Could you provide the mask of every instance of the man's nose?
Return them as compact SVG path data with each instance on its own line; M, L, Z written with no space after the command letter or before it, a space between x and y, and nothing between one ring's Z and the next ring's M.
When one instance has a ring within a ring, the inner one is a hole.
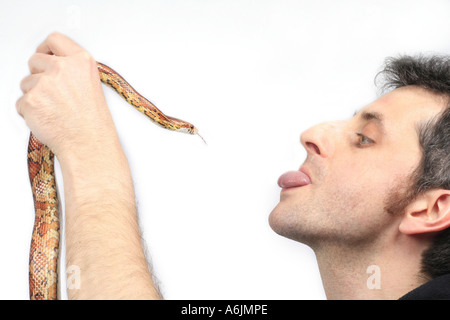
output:
M309 155L317 155L321 157L325 158L329 157L334 154L336 146L338 140L342 138L343 121L338 121L334 122L329 122L320 124L310 128L302 133L300 137L301 144L303 145Z

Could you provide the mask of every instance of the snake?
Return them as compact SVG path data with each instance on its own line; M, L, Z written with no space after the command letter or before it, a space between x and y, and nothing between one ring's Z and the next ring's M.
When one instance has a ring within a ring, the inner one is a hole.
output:
M35 218L31 240L29 259L29 294L31 300L55 300L59 298L59 276L58 272L60 243L60 208L55 175L54 155L50 148L38 140L31 131L29 138L27 156L28 171L33 197L35 213ZM199 135L198 130L195 126L188 122L166 115L151 102L139 93L118 73L104 64L96 62L99 73L100 81L114 90L136 109L151 119L154 123L166 129L200 136L204 142L206 141Z

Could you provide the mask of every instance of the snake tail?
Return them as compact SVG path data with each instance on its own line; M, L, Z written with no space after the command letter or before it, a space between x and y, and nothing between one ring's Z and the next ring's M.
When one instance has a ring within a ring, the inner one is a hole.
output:
M58 201L54 171L54 155L46 146L39 142L33 134L30 134L27 159L28 165L30 182L34 199L35 213L35 219L31 244L29 262L30 298L36 300L50 300L57 299L58 276L57 271L58 266L59 244L59 229L60 231L58 208Z

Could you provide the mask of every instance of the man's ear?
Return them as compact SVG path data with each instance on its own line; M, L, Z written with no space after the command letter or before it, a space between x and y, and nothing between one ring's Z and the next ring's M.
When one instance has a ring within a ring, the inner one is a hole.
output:
M399 227L400 232L410 235L415 234L421 234L440 231L450 226L450 190L440 189L435 189L426 192L415 199L406 209L402 220Z

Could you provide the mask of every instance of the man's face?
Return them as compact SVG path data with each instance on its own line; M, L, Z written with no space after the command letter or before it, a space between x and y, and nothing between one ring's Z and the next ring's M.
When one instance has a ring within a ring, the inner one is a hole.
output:
M395 89L361 110L351 120L322 124L311 128L301 135L301 142L307 151L307 158L301 168L302 173L292 172L280 177L279 183L282 188L279 203L270 214L269 221L273 230L282 235L308 244L313 247L328 242L338 243L342 242L360 244L376 239L383 232L391 228L398 228L399 216L385 212L386 200L395 192L402 192L408 186L409 176L419 163L421 155L417 129L419 124L429 120L443 109L442 101L423 89L413 86Z

